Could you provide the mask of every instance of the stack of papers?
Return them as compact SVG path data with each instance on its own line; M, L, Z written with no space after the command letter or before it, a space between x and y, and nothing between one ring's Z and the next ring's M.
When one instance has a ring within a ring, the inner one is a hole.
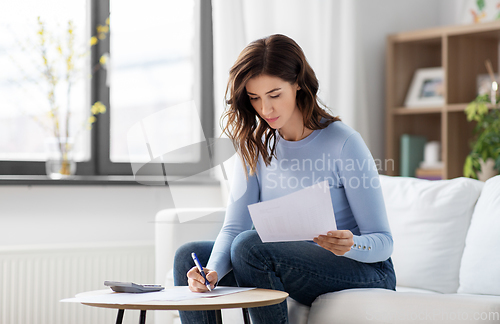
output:
M74 298L63 299L61 302L93 303L100 304L132 304L153 301L177 301L200 298L214 297L231 294L254 289L254 288L227 287L221 286L215 288L214 290L203 293L199 293L191 292L187 286L183 287L177 287L157 292L141 293L118 293L108 289L77 294Z

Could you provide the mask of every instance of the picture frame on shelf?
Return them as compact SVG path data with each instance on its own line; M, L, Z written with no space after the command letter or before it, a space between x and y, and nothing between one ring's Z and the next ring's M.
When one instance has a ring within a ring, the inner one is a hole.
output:
M421 68L416 70L413 76L411 84L405 100L405 107L410 108L439 106L444 104L444 71L442 67L437 67L433 68Z

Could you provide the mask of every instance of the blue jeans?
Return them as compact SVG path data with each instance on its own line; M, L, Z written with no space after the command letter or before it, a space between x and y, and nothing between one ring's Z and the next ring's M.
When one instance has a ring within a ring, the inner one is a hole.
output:
M391 259L382 262L372 263L363 263L344 257L336 255L313 243L304 241L263 243L255 230L250 230L239 234L232 243L231 250L231 261L233 270L219 280L218 285L225 286L255 287L285 291L295 300L309 307L320 294L353 288L382 288L395 290L396 280ZM188 243L182 246L176 252L174 263L174 281L176 286L184 286L188 284L186 274L194 265L190 254L195 251L203 266L208 262L214 242L210 241ZM249 309L250 316L254 324L266 324L288 323L287 305L285 301L280 304ZM180 311L181 323L215 323L215 311Z

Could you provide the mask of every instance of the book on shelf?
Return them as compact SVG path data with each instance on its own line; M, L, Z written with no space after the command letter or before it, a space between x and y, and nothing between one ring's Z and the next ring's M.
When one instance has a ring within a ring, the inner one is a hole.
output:
M400 140L400 172L401 176L408 177L415 177L415 171L424 158L424 148L427 141L426 137L417 135L406 134L402 134Z
M415 171L415 177L422 179L433 180L439 180L443 179L442 174L444 169L440 168L436 169L431 169L417 168Z
M424 169L443 169L444 165L442 161L440 161L426 162L425 160L420 163L419 168ZM425 158L425 153L424 155L424 160Z

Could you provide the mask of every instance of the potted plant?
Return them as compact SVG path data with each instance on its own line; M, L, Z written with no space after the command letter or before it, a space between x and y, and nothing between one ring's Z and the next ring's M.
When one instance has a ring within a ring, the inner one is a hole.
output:
M90 53L90 48L105 38L109 31L110 25L108 17L105 25L97 25L97 36L92 36L89 42L82 47L82 44L77 44L75 26L71 20L67 22L67 27L63 33L50 32L42 19L38 16L36 42L30 41L22 47L23 51L37 53L31 62L39 73L35 75L24 70L21 63L14 61L15 65L20 68L20 73L24 78L24 82L30 82L36 84L38 89L47 97L46 104L39 103L47 111L47 115L37 116L31 116L36 123L48 132L45 144L47 156L46 161L46 174L53 179L58 179L74 175L76 171L76 163L73 158L74 144L76 138L86 129L91 129L97 115L107 112L105 105L99 101L95 102L86 116L75 116L71 108L71 95L77 81L88 74L83 68L85 59ZM99 61L92 69L90 76L101 67L105 68L108 58L107 53L100 57ZM72 120L76 120L76 124Z
M471 144L471 151L466 158L463 171L465 177L475 178L484 181L488 178L496 174L500 169L500 111L498 107L498 98L491 100L489 94L477 95L476 99L467 106L465 111L468 121L474 121L477 123L474 129L474 138ZM494 170L487 170L488 166ZM497 93L494 86L494 90L493 93ZM495 81L493 86L497 85Z

